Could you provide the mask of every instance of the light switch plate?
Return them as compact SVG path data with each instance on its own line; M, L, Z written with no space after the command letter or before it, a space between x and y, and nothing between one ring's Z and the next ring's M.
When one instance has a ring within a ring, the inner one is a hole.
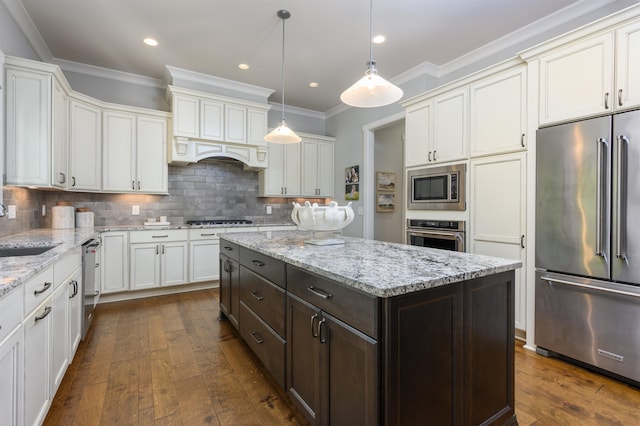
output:
M42 216L46 216L46 206L44 203L42 206Z
M266 205L266 214L268 215L272 214L272 206L268 205L267 207Z
M132 208L132 215L138 215L140 214L140 210L138 205L133 205Z
M8 205L7 208L7 218L10 219L15 219L17 214L16 206L14 205Z

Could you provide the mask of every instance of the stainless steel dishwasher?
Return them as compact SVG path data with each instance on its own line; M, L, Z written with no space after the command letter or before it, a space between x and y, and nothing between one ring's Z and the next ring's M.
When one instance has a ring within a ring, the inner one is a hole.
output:
M82 337L84 340L92 320L94 312L100 293L97 287L96 271L99 266L97 254L101 245L101 239L90 239L82 245L82 281L84 297L82 324Z

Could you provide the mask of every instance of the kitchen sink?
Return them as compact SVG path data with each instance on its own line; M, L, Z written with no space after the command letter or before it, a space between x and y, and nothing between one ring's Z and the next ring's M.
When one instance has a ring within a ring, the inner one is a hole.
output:
M56 246L42 246L38 247L0 247L0 258L5 257L30 256L33 255L38 255L43 253L55 247Z

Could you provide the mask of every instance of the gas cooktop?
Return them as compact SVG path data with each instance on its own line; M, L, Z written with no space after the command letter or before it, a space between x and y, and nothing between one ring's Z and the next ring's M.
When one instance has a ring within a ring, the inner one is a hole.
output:
M210 225L233 224L251 224L252 222L251 220L241 219L204 219L200 220L190 220L185 223L188 225L194 225L199 226Z

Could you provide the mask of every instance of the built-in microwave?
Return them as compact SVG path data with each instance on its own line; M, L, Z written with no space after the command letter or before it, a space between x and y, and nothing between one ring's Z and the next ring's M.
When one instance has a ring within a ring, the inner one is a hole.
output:
M466 210L465 189L465 182L466 164L454 164L456 165L439 166L413 170L408 171L407 179L408 197L407 196L408 209L413 210Z

